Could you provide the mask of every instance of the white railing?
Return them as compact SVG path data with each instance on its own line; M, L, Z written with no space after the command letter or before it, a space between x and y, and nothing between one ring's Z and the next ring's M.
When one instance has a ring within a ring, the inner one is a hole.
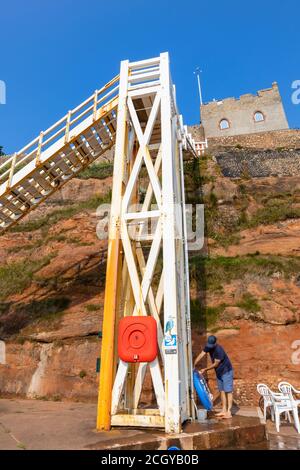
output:
M195 142L195 146L196 152L199 157L205 154L206 149L208 148L208 143L206 138L204 141L197 141Z
M100 89L96 90L91 96L78 106L69 112L58 121L46 130L41 132L36 138L0 165L0 185L6 182L9 184L14 174L30 162L35 159L38 166L41 154L58 140L64 137L64 142L67 143L72 139L72 129L89 116L93 114L93 121L96 121L98 117L98 111L106 106L108 110L113 101L117 99L119 87L119 74Z
M185 150L187 150L192 153L192 154L197 155L196 148L196 144L193 138L191 133L188 132L188 126L186 125L182 125L183 131L183 142ZM181 123L182 121L182 116L180 116L181 118Z

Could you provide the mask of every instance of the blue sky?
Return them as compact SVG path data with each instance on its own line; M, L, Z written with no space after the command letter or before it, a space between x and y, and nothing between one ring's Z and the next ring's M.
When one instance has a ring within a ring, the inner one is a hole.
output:
M9 0L0 4L0 80L5 81L7 89L7 105L0 105L0 143L8 153L19 149L38 134L87 97L119 71L119 62L123 59L137 60L155 56L164 51L170 51L172 75L177 89L178 104L187 124L199 123L199 112L196 80L193 71L198 64L202 70L203 96L205 101L243 94L271 86L273 81L278 81L290 126L300 128L300 105L293 105L291 101L291 83L300 78L299 56L300 36L299 20L300 16L300 4L299 0L243 2L239 0L215 1L187 0L183 1L147 0L112 0L105 2L101 0Z

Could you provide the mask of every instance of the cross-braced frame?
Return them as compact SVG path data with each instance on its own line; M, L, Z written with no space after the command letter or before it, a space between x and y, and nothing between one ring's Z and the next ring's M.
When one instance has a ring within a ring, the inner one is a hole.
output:
M97 428L108 429L113 425L162 427L168 432L179 432L183 422L191 417L193 413L191 402L191 345L188 266L182 153L185 142L182 122L177 110L174 87L171 82L168 53L163 53L158 58L132 63L124 60L121 65L112 197L110 220L105 297ZM119 319L131 315L152 315L157 322L158 356L150 363L127 363L118 358L116 343ZM155 399L146 408L140 404L146 382L148 386L152 383Z

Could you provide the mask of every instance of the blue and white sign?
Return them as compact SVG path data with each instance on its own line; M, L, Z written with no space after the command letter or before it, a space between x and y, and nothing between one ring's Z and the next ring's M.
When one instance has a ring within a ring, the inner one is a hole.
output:
M175 326L175 322L173 317L169 317L166 323L165 329L164 342L165 350L165 354L177 354L177 336L176 331L172 332Z
M167 347L176 347L177 343L177 336L174 334L168 335L170 334L166 334L164 340L164 345Z

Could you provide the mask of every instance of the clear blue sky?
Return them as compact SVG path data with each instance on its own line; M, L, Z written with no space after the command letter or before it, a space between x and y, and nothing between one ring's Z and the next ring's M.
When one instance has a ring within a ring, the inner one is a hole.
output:
M7 105L0 105L0 143L8 153L20 148L59 118L69 109L78 104L119 71L119 62L123 59L136 60L155 56L164 51L170 51L173 80L176 84L179 107L187 124L193 124L199 121L198 99L196 81L193 71L198 64L202 69L203 94L205 101L252 92L270 86L273 81L278 80L288 118L291 127L300 127L300 107L291 103L291 83L300 78L300 25L300 0L281 0L244 2L240 0L215 1L187 0L183 1L149 0L111 0L106 2L101 0L9 0L1 3L0 12L0 79L7 83Z

